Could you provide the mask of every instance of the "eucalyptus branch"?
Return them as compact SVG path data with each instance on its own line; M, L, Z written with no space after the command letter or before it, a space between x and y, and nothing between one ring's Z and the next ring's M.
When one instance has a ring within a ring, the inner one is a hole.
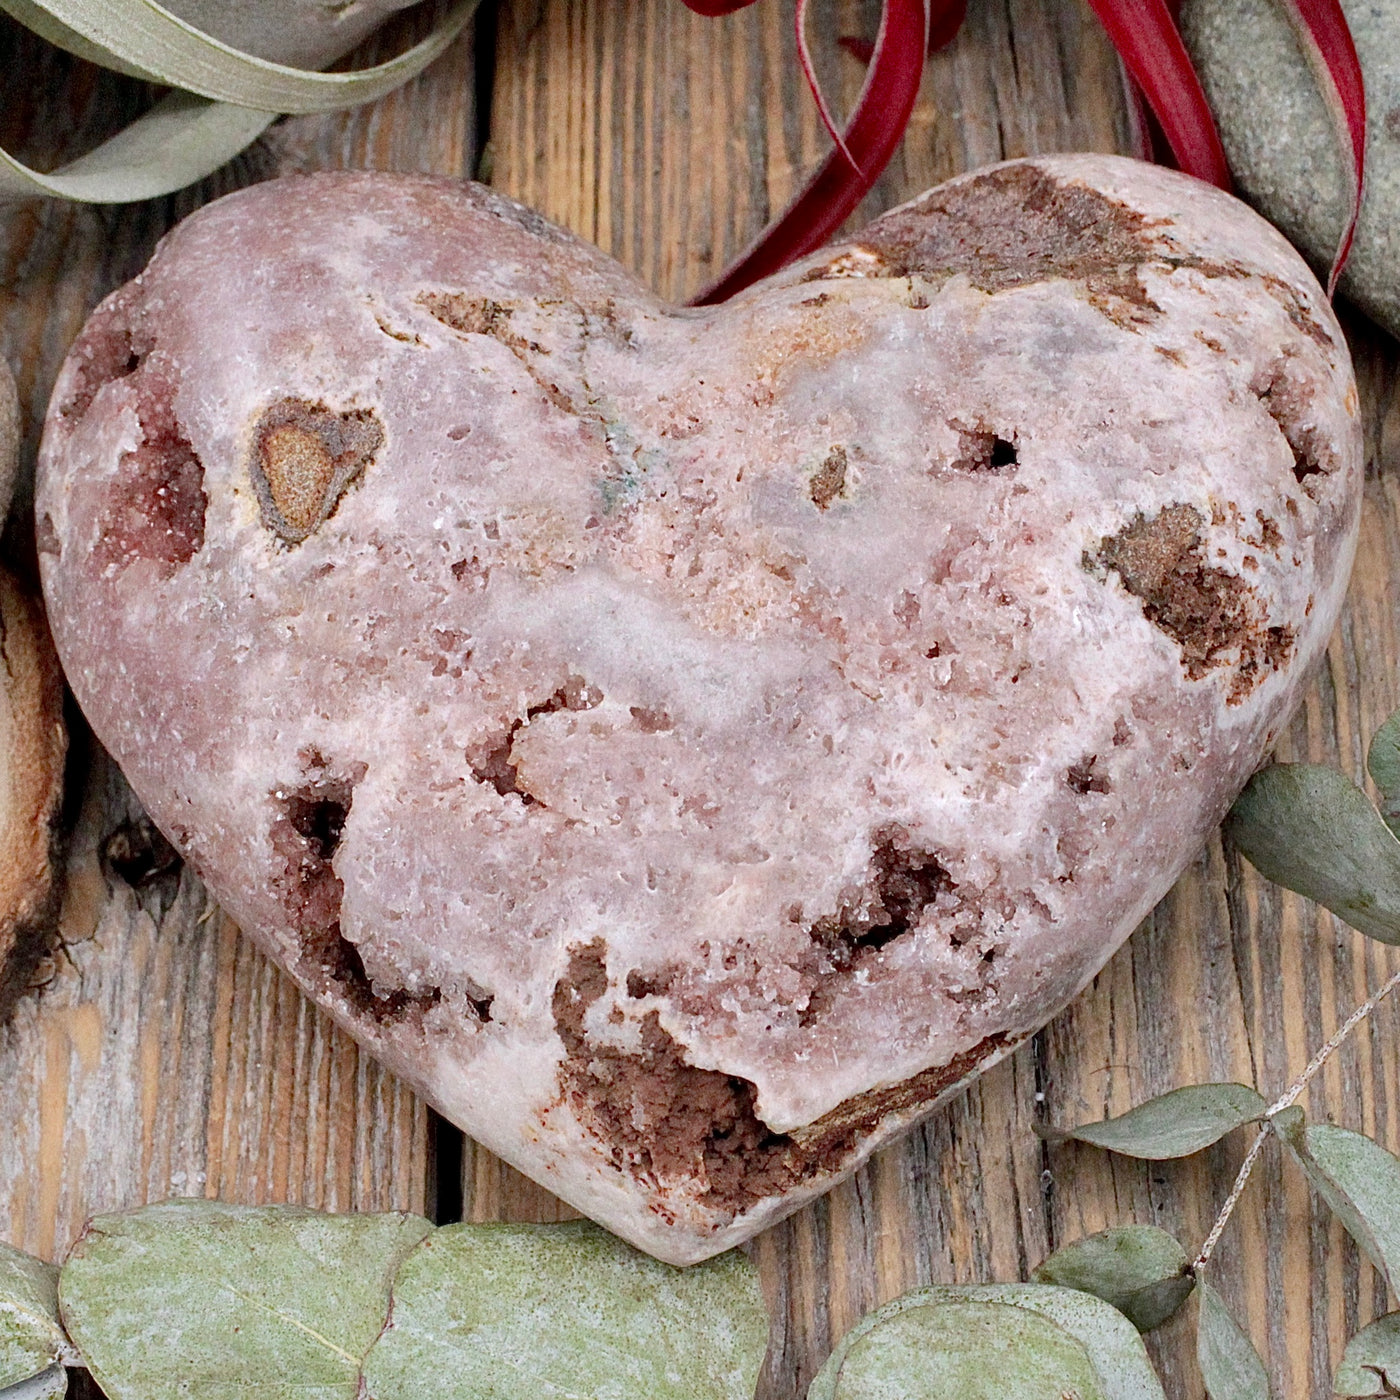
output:
M1248 1182L1270 1130L1267 1125L1278 1113L1293 1105L1330 1057L1345 1041L1354 1030L1400 983L1399 970L1363 1003L1354 1010L1334 1034L1316 1053L1302 1072L1264 1114L1265 1127L1261 1127L1242 1163L1234 1184L1190 1269L1194 1275L1207 1264Z

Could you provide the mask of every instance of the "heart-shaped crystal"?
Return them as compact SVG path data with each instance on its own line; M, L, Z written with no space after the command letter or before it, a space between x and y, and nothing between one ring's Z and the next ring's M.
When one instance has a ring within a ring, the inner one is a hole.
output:
M253 188L200 211L169 237L146 272L97 311L71 353L49 413L38 510L46 589L62 657L83 708L162 828L235 916L339 1021L477 1139L589 1214L664 1259L692 1261L737 1242L852 1171L874 1148L1038 1027L1089 979L1195 853L1284 721L1341 603L1358 520L1362 454L1348 351L1320 289L1284 240L1240 204L1190 179L1122 159L1081 156L1012 163L954 180L716 310L665 307L604 255L482 187L363 173L299 178Z

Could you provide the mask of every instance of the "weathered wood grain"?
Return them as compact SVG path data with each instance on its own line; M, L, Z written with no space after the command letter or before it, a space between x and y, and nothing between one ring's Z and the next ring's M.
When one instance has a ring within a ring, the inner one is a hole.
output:
M428 1209L433 1147L461 1147L453 1128L433 1144L429 1112L409 1091L365 1056L216 910L192 872L159 868L169 853L153 855L138 802L76 715L70 804L75 810L59 944L45 966L47 985L23 1003L0 1039L0 1237L49 1257L61 1256L90 1213L175 1194L216 1195L237 1201L295 1201L341 1210ZM0 346L17 374L26 413L25 468L31 473L44 406L66 348L97 300L141 269L164 230L202 202L256 178L310 168L371 167L469 175L476 156L475 46L468 33L428 72L385 100L351 113L285 121L227 171L174 198L109 211L34 201L0 208ZM33 75L0 119L0 140L38 162L54 162L106 136L150 100L148 90L59 55L0 19L0 72ZM431 6L382 33L352 59L365 62L399 47L431 19ZM6 545L33 572L28 490L17 505Z
M1244 1144L1229 1143L1189 1163L1142 1166L1071 1145L1044 1148L1031 1125L1100 1116L1184 1081L1238 1077L1277 1092L1397 958L1263 882L1217 839L1083 996L1031 1044L843 1187L760 1239L754 1248L776 1316L775 1343L760 1391L766 1400L796 1400L833 1341L866 1309L918 1282L1021 1278L1051 1247L1114 1222L1156 1221L1197 1243L1227 1190ZM0 1140L0 1236L48 1254L60 1251L87 1210L181 1190L362 1208L424 1203L428 1119L412 1097L373 1067L216 913L188 872L150 871L131 794L99 753L74 759L72 872L49 987L25 1007L0 1044L0 1098L11 1133ZM825 148L815 113L796 76L789 6L770 0L723 22L695 18L675 0L507 0L498 19L489 161L497 184L609 248L668 296L698 288L777 211ZM139 268L168 224L215 191L280 170L356 165L469 173L477 151L473 48L467 39L412 86L357 114L286 122L220 181L178 198L111 212L35 203L0 212L0 343L16 371L29 415L28 455L58 361L92 304ZM1116 60L1078 0L973 0L967 30L930 64L908 141L857 217L865 217L964 167L1041 149L1131 149ZM1345 1336L1386 1305L1379 1283L1293 1173L1270 1154L1222 1244L1213 1276L1267 1356L1277 1395L1324 1397ZM1346 613L1303 709L1280 747L1283 756L1337 761L1359 777L1367 735L1400 698L1400 402L1394 345L1358 324L1354 341L1368 426L1368 486L1361 552ZM41 159L95 140L146 100L141 89L54 56L1 21L0 71L33 75L0 110L0 139ZM1400 1005L1388 1005L1335 1058L1308 1094L1311 1111L1400 1143ZM468 1152L463 1187L468 1218L557 1218L565 1208L483 1152ZM1186 1318L1151 1339L1170 1396L1199 1396ZM813 4L812 35L874 34L875 0ZM823 48L822 81L838 106L852 102L863 74L851 57ZM11 527L10 550L26 551L23 528Z
M1020 1052L835 1192L760 1238L754 1247L775 1317L774 1343L759 1391L764 1400L797 1400L833 1342L865 1311L917 1283L1022 1279L1053 1247L1116 1222L1156 1222L1199 1245L1232 1181L1245 1144L1231 1141L1186 1163L1136 1164L1074 1145L1045 1147L1032 1127L1099 1117L1186 1082L1235 1078L1278 1093L1352 1009L1400 960L1262 880L1216 837L1146 923L1073 1006ZM503 0L498 26L489 147L493 182L607 248L663 294L680 299L702 285L777 212L824 149L815 113L796 72L788 6L767 2L723 21L703 20L664 0ZM1014 155L1065 149L1135 150L1116 58L1079 0L973 0L966 29L950 49L931 58L906 144L856 217L861 220L960 170ZM1276 1395L1325 1397L1346 1336L1386 1306L1382 1287L1296 1175L1269 1153L1221 1245L1210 1273L1267 1358ZM1358 323L1353 337L1368 426L1368 483L1361 553L1345 615L1303 708L1280 745L1280 757L1337 762L1359 777L1367 736L1396 703L1400 567L1400 403L1395 345ZM1400 1004L1384 1007L1314 1082L1306 1102L1314 1114L1375 1133L1400 1148ZM1189 1315L1182 1315L1149 1339L1170 1397L1200 1396ZM813 6L812 34L874 34L875 5ZM493 1179L491 1208L521 1216L553 1207L507 1175ZM821 68L826 91L849 108L862 77L855 60L835 54Z

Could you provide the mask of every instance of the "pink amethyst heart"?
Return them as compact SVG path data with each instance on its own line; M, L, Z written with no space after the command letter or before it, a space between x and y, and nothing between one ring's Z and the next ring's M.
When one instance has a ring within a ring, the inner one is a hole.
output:
M1344 339L1315 281L1281 237L1239 203L1187 178L1118 158L1077 156L1009 163L951 181L718 309L666 307L608 258L488 189L427 179L349 173L267 183L204 208L169 236L145 273L98 309L72 351L49 411L38 510L45 585L61 655L84 711L161 827L238 921L343 1025L474 1137L588 1214L665 1260L691 1262L737 1243L820 1192L1037 1028L1085 984L1193 857L1286 719L1338 613L1355 544L1362 472L1357 403Z

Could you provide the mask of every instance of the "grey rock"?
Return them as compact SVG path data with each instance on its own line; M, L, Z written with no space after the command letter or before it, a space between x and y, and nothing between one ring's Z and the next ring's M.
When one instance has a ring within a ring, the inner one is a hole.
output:
M1238 192L1281 230L1324 275L1333 258L1350 206L1344 156L1325 102L1280 0L1186 0L1181 17L1182 32L1218 123ZM1353 36L1366 83L1368 112L1366 192L1351 259L1340 290L1392 334L1400 335L1400 0L1341 0Z

